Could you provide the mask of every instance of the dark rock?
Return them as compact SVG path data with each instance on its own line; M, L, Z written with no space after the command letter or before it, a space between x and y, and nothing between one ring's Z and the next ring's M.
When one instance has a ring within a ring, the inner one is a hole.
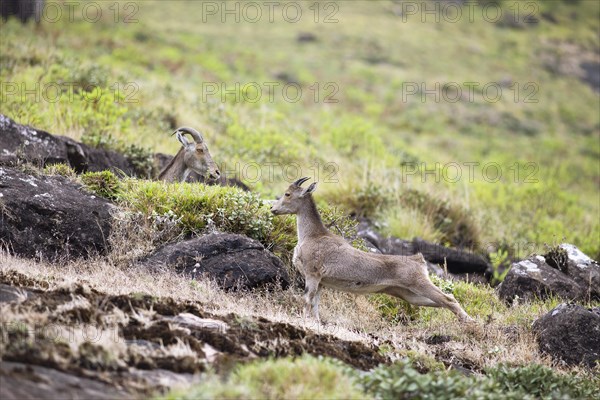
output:
M445 261L447 266L448 272L455 274L484 274L490 267L489 262L482 256L469 251L450 248L435 244L416 238L412 241L413 251L422 253L425 259L430 262L443 265Z
M552 294L568 300L585 300L600 299L600 268L596 262L588 257L573 245L567 244L561 244L562 254L552 252L545 256L536 255L524 260L512 264L511 268L504 280L498 287L498 293L500 298L510 303L517 296L522 299L545 298Z
M566 274L579 284L584 294L584 298L589 300L593 299L600 300L600 265L578 249L577 247L571 244L564 243L559 246L562 249L567 252L566 269Z
M45 131L19 124L0 113L0 164L13 165L20 161L25 161L40 166L62 163L70 166L78 173L89 172L95 172L107 170L132 176L139 176L146 177L147 171L139 170L121 153L108 149L94 148L64 136L55 136Z
M591 61L581 62L580 67L583 72L581 79L586 83L594 90L597 92L600 92L600 63Z
M425 343L431 345L436 345L446 343L452 340L451 336L447 335L440 335L436 334L425 338Z
M574 281L566 275L548 265L543 257L538 255L522 261L512 264L511 269L503 281L498 287L498 293L500 298L507 302L512 303L516 295L521 299L531 300L535 298L543 299L552 295L556 295L566 299L582 299L581 294L581 287Z
M592 369L600 359L600 308L589 309L576 305L562 303L551 311L535 321L532 328L537 335L537 339L540 351L571 365L582 364Z
M134 167L130 161L122 154L113 150L91 147L67 137L58 136L66 145L68 157L68 163L77 173L92 172L97 172L107 170L117 173L123 173L129 176L146 176L145 171L140 171Z
M68 154L66 145L63 141L47 132L19 124L4 115L0 114L0 163L8 165L15 164L20 160L24 160L41 166L49 164L63 163L68 164Z
M60 398L67 399L133 399L138 397L112 385L91 379L72 375L49 368L19 363L0 361L0 397L4 400L39 399L56 399Z
M165 246L157 251L142 262L143 266L154 269L170 268L189 275L194 278L204 275L214 279L223 289L250 289L280 284L285 288L289 285L289 278L283 263L274 255L265 249L260 242L238 234L211 234L205 236Z
M104 254L107 250L107 241L111 228L111 211L114 207L105 200L85 192L76 184L61 176L35 176L10 167L0 167L0 242L12 252L20 256L53 260L85 257L96 254Z
M44 0L3 0L0 4L0 14L3 20L7 20L11 16L17 17L24 23L33 18L39 23L43 14Z

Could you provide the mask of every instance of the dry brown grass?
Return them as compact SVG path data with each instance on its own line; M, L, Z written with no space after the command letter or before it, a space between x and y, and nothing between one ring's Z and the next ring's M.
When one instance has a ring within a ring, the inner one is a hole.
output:
M17 271L29 277L47 282L49 290L83 284L105 293L116 295L127 294L138 295L142 293L158 297L169 297L181 301L189 300L201 303L206 311L219 315L234 313L242 317L263 317L276 322L283 322L322 333L327 333L341 339L359 341L376 344L393 359L406 356L442 361L445 365L463 366L477 371L501 363L520 365L535 363L556 367L548 357L539 354L530 326L535 318L553 306L554 301L541 302L501 308L486 317L475 314L477 322L469 325L460 324L447 310L430 309L422 310L415 321L395 325L385 320L367 297L325 290L322 297L322 315L325 322L321 327L302 319L302 292L298 289L252 292L224 292L211 280L190 281L187 277L168 272L158 274L145 271L135 267L124 267L102 260L79 261L56 265L18 258L0 251L0 271ZM44 314L23 316L11 315L3 305L3 321L25 318L29 321L45 322ZM436 335L447 335L450 339L447 343L428 345L426 339ZM67 306L79 307L86 306L76 296ZM571 368L560 368L567 370L578 370ZM115 348L116 353L123 351Z

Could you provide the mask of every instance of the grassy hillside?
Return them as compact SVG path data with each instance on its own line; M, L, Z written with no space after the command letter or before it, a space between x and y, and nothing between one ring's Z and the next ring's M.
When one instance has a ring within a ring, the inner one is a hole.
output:
M201 373L199 385L165 393L165 398L489 398L597 398L599 371L563 365L540 353L530 325L562 301L556 297L505 305L489 285L435 280L477 320L471 325L460 324L448 310L412 306L383 295L360 296L325 290L321 302L322 326L302 319L302 291L296 287L275 291L225 292L208 280L191 280L170 270L157 274L132 266L132 261L168 241L212 228L243 233L261 241L291 268L289 257L296 240L294 217L274 217L263 202L281 194L291 180L308 175L319 181L316 197L326 222L351 237L356 228L348 213L373 219L382 232L405 238L416 237L490 253L495 263L546 251L545 244L571 242L596 260L600 259L600 102L597 72L600 59L600 3L594 0L548 1L479 0L479 5L457 17L445 2L358 1L282 3L272 11L262 6L260 18L242 2L227 2L230 11L239 4L239 13L222 15L225 2L146 1L78 3L70 15L68 1L55 1L41 25L0 22L0 111L18 122L146 159L152 152L175 154L180 144L168 134L182 124L202 130L220 170L244 180L255 192L245 193L233 188L120 179L105 171L77 176L67 167L24 168L38 173L66 175L121 207L110 238L111 252L106 257L57 265L14 257L0 247L0 283L21 287L22 295L34 289L39 298L31 302L2 305L0 331L20 339L0 342L0 358L46 365L65 371L87 367L91 376L121 372L145 353L126 353L124 345L101 342L91 347L80 339L65 345L29 340L25 330L55 320L66 327L82 323L81 315L102 315L93 299L118 295L135 300L99 321L100 328L118 332L138 321L151 330L160 315L141 298L187 310L190 305L228 323L252 337L263 359L249 360L228 353L209 363L184 340L174 341L170 326L156 341L155 355L172 360L172 369L191 360ZM332 348L341 340L359 341L393 362L364 373L322 356L278 357L300 353L329 354L307 346L305 337L322 332ZM264 326L289 324L301 351L289 345L289 338ZM18 322L19 332L6 332L6 322ZM57 296L54 312L43 301ZM143 392L135 379L127 387ZM437 8L437 14L426 14L423 7ZM494 21L499 6L503 16ZM163 390L174 385L157 383Z
M99 145L130 149L132 144L154 152L175 153L179 144L167 134L180 124L203 128L214 157L229 174L236 174L267 198L281 193L287 180L304 175L316 177L321 183L317 198L379 221L386 232L403 237L417 236L454 245L469 244L491 252L502 248L518 258L544 249L544 243L570 241L595 258L600 258L600 124L598 91L583 79L582 63L599 61L599 4L595 1L526 2L517 10L512 2L502 1L503 18L492 24L493 10L477 7L454 22L451 8L431 16L398 1L299 3L303 15L293 24L294 10L264 9L257 23L252 10L240 8L238 23L233 14L224 16L200 2L146 2L98 3L103 15L96 23L94 11L75 7L71 21L62 2L56 3L64 12L56 22L45 21L38 27L10 21L2 24L0 54L2 97L0 111L18 121ZM465 234L451 235L459 223L470 226Z

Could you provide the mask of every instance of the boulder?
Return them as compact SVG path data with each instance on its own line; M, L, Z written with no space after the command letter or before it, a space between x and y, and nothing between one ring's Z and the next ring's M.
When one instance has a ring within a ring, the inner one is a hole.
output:
M568 300L585 300L600 299L600 268L597 262L591 259L574 246L570 244L562 244L544 256L538 255L531 256L527 259L512 264L511 268L504 280L498 287L498 293L501 299L511 303L517 295L521 299L545 298L552 294Z
M224 289L252 289L271 285L280 284L285 288L289 285L289 278L286 270L281 260L264 248L260 242L239 234L215 233L165 246L141 262L144 267L159 270L166 268L175 270L188 275L194 279L201 276L206 276L213 279Z
M24 23L33 18L38 24L43 16L44 0L3 0L0 4L0 14L3 21L7 20L11 16L17 17Z
M501 284L497 288L499 297L503 300L509 303L513 302L517 295L519 299L532 300L535 298L543 299L553 295L559 296L565 299L576 300L582 299L582 289L576 282L563 273L547 264L546 260L543 256L537 255L529 258L512 264L510 270Z
M540 351L566 363L572 365L582 364L592 369L600 360L600 307L589 309L576 305L563 303L535 321L532 328L536 334Z
M108 170L115 172L122 172L130 176L147 176L147 171L140 170L122 154L112 150L92 147L63 136L55 136L45 131L20 124L5 116L0 114L0 164L13 165L22 160L40 166L62 163L70 166L78 173Z
M118 173L124 173L129 176L134 176L147 177L147 172L138 169L122 154L112 150L92 147L63 136L58 136L59 139L63 141L67 149L68 163L77 173L92 172L97 172L107 170Z
M8 167L0 167L0 244L7 247L12 252L20 256L53 260L64 260L104 253L108 250L107 239L111 230L111 211L115 208L109 202L84 191L76 184L61 176L38 176Z
M578 249L577 247L571 244L564 243L558 247L566 253L566 259L563 258L564 268L559 268L575 281L590 298L600 300L600 265ZM551 266L553 261L548 253L546 257Z
M61 163L69 164L68 157L67 148L65 144L60 138L56 137L45 131L18 124L18 123L0 113L0 163L5 164L12 164L16 163L20 160L25 160L39 165L43 165Z

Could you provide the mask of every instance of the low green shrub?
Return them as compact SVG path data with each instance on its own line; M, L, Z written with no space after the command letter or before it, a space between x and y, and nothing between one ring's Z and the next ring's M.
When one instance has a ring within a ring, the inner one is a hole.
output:
M517 368L504 365L500 365L486 370L488 378L497 382L500 387L501 392L519 392L524 393L524 397L539 399L586 399L599 398L600 394L600 379L590 380L574 374L560 374L549 368L541 365L533 364Z
M169 184L164 182L129 179L124 182L125 188L120 197L121 203L131 209L139 211L148 216L155 214L162 215L169 212L176 217L184 234L198 234L209 228L215 228L225 232L245 234L268 245L270 233L273 229L274 219L268 208L256 193L242 191L236 188L198 184L177 183Z
M545 399L580 399L597 398L600 394L600 390L597 382L575 375L563 375L541 365L531 365L516 367L501 365L488 369L485 376L477 375L466 376L454 371L435 370L425 374L419 373L410 360L406 359L389 366L381 366L369 372L361 374L359 380L366 392L378 399L415 399L430 400L458 399L507 399L522 400Z

